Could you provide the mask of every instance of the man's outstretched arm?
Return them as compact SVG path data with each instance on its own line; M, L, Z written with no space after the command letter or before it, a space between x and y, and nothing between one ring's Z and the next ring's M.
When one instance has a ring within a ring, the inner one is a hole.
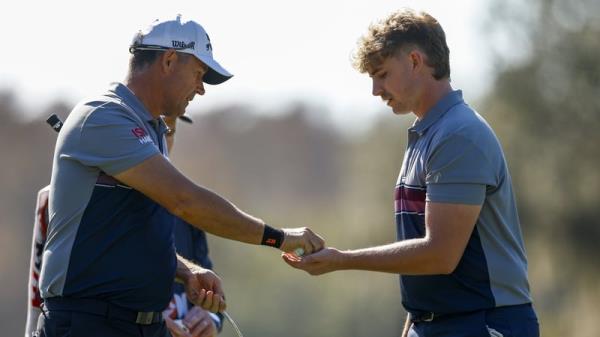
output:
M337 270L351 269L376 271L409 275L421 275L448 274L454 271L462 256L472 233L482 205L455 204L427 202L425 221L426 233L424 238L411 239L380 246L354 250L340 251L334 248L327 248L314 254L301 258L288 254L283 255L284 260L293 267L304 270L311 274L317 275Z
M322 238L307 228L275 230L265 226L265 222L242 211L226 199L211 191L194 183L177 170L173 165L160 154L156 154L137 165L122 172L114 175L115 178L139 191L164 207L173 214L183 219L189 223L212 234L237 241L253 244L264 244L278 247L284 251L292 251L297 248L302 248L305 252L310 253L323 249L324 243Z

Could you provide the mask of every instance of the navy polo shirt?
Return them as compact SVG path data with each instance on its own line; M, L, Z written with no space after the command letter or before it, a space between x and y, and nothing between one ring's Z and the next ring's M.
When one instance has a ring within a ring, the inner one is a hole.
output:
M117 82L102 96L86 100L76 106L66 120L57 140L54 156L49 201L49 222L47 240L43 255L40 289L43 298L58 297L95 298L138 311L160 311L165 308L171 297L176 265L176 258L173 237L174 217L165 209L141 193L114 180L112 176L131 168L157 154L167 155L164 134L166 126L161 119L154 119L143 105L127 87Z

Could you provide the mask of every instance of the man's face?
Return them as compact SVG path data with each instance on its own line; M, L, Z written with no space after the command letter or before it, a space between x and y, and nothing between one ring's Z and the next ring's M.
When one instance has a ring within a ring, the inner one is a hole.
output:
M395 114L406 114L412 112L415 107L415 96L417 80L414 71L413 63L409 54L401 51L395 55L388 57L378 66L373 69L370 73L372 80L372 94L375 96L380 96L392 109Z
M192 55L186 55L178 54L177 58L174 62L172 70L165 79L165 98L164 115L176 117L183 115L190 101L194 98L196 94L203 95L205 92L203 82L203 77L208 69L206 65Z

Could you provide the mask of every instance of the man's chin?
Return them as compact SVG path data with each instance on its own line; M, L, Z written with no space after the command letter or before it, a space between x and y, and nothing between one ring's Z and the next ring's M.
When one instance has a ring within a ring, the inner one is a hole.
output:
M392 107L392 110L395 115L405 115L410 114L410 111L408 111L404 109L400 109Z
M181 109L180 109L169 111L165 111L164 116L175 118L179 117L185 114L185 108Z

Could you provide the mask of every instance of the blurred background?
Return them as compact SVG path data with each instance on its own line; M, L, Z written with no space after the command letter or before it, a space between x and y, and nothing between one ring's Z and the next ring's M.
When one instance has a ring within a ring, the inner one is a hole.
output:
M28 268L36 191L49 182L55 134L43 121L52 112L64 118L79 99L103 91L109 82L123 79L127 65L127 46L133 33L157 13L186 13L199 20L211 35L217 59L237 76L220 87L208 87L206 97L197 98L189 110L195 124L179 126L172 161L193 180L220 193L244 209L279 227L310 226L326 238L328 244L343 249L387 243L394 240L393 191L406 143L406 130L413 118L395 116L370 94L369 78L352 70L349 59L356 42L369 23L404 5L433 14L445 28L451 52L453 86L464 90L466 99L491 123L504 147L514 181L529 261L530 282L543 336L600 337L600 281L600 242L600 3L596 0L460 1L444 4L435 1L373 2L361 5L340 1L289 3L263 1L232 3L182 2L180 9L173 6L140 8L109 1L101 6L61 1L35 5L39 14L33 14L25 1L0 13L0 117L0 157L3 163L0 178L0 335L21 336L25 325ZM246 336L399 336L404 319L396 275L348 271L313 277L285 266L276 250L209 237L210 251L218 273L223 277L231 314L236 318ZM227 326L222 336L235 336Z

